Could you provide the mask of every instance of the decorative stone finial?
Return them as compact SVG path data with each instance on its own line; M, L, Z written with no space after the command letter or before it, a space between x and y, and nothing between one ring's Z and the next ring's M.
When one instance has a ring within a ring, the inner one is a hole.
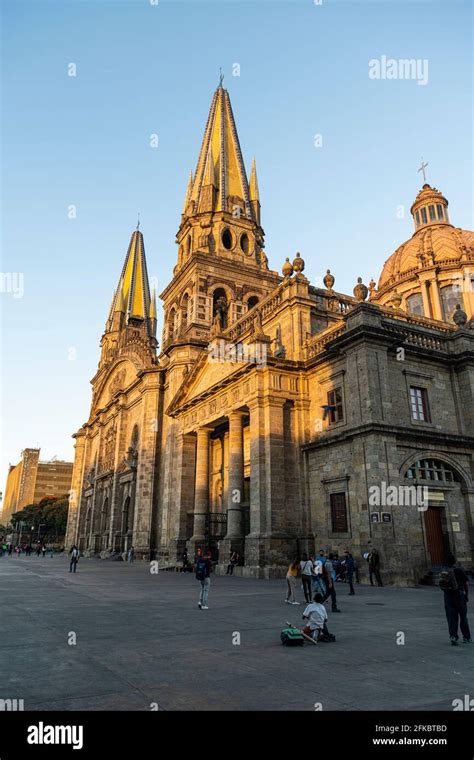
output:
M394 309L399 309L401 305L402 301L402 296L395 290L394 290L392 295L390 301L391 304Z
M285 278L286 277L291 277L293 273L293 266L290 261L288 256L286 258L284 265L283 263L282 272Z
M300 273L304 270L305 264L304 260L301 257L300 253L298 252L297 251L295 259L293 261L293 268L296 273Z
M327 290L332 290L335 282L335 277L331 274L330 269L327 269L327 272L324 278L323 277L323 282Z
M464 327L467 322L467 316L466 312L462 309L460 304L457 304L454 312L452 316L453 322L460 328Z
M360 302L364 302L367 297L368 293L368 287L363 284L361 276L357 278L357 283L353 290L354 297Z
M376 296L376 283L375 281L372 277L369 283L369 300L373 300Z

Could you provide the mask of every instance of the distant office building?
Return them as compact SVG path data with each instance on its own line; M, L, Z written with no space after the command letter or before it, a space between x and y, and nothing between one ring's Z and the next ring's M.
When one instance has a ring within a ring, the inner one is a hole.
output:
M40 449L25 448L22 452L20 463L10 466L7 481L1 521L5 524L10 520L12 514L20 510L29 504L37 503L47 496L61 496L68 493L71 487L73 463L55 460L47 461L39 461Z

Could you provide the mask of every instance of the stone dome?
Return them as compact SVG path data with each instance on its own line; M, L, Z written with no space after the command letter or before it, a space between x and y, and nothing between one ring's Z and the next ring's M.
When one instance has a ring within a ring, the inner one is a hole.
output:
M397 248L384 264L373 300L382 305L390 305L392 295L395 290L403 296L402 308L437 319L450 321L456 295L452 290L457 288L461 299L470 314L474 279L474 232L455 227L450 222L447 209L448 201L439 190L425 184L418 194L411 208L415 229L413 236Z
M408 275L414 270L421 269L424 265L451 264L461 261L464 253L474 252L474 232L453 227L450 223L433 227L427 226L416 231L412 238L402 244L386 261L378 282L379 291Z

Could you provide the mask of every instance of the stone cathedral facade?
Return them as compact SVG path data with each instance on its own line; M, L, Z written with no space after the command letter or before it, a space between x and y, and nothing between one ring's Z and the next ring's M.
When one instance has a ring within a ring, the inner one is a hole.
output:
M281 576L289 561L304 551L350 549L357 558L374 545L381 555L386 581L413 584L452 550L466 566L473 566L474 516L474 233L454 227L448 215L448 201L439 191L425 183L412 206L414 234L386 261L378 282L365 286L359 278L352 296L339 293L328 269L323 288L313 286L305 276L302 256L287 258L281 273L271 270L265 253L256 165L247 177L228 93L221 84L214 93L195 172L189 178L177 239L178 252L172 280L162 292L164 323L160 349L156 340L157 306L149 287L143 235L134 230L106 323L88 420L75 435L75 457L66 543L92 555L133 546L139 558L157 557L163 566L177 562L186 546L192 555L199 546L210 548L221 569L234 549L242 555L241 574L263 577ZM415 492L424 494L421 503L406 498Z

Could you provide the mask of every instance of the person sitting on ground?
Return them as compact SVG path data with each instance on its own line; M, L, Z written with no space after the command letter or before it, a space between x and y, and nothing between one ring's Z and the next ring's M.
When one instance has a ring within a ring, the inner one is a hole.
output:
M303 620L307 621L306 625L303 629L303 633L317 640L323 637L327 640L331 640L331 635L328 630L327 625L327 612L325 607L324 607L322 594L316 593L314 596L314 601L307 606L303 613Z
M239 556L237 552L232 552L231 554L229 563L227 567L226 574L227 575L233 575L233 571L235 566L238 564L239 560Z

